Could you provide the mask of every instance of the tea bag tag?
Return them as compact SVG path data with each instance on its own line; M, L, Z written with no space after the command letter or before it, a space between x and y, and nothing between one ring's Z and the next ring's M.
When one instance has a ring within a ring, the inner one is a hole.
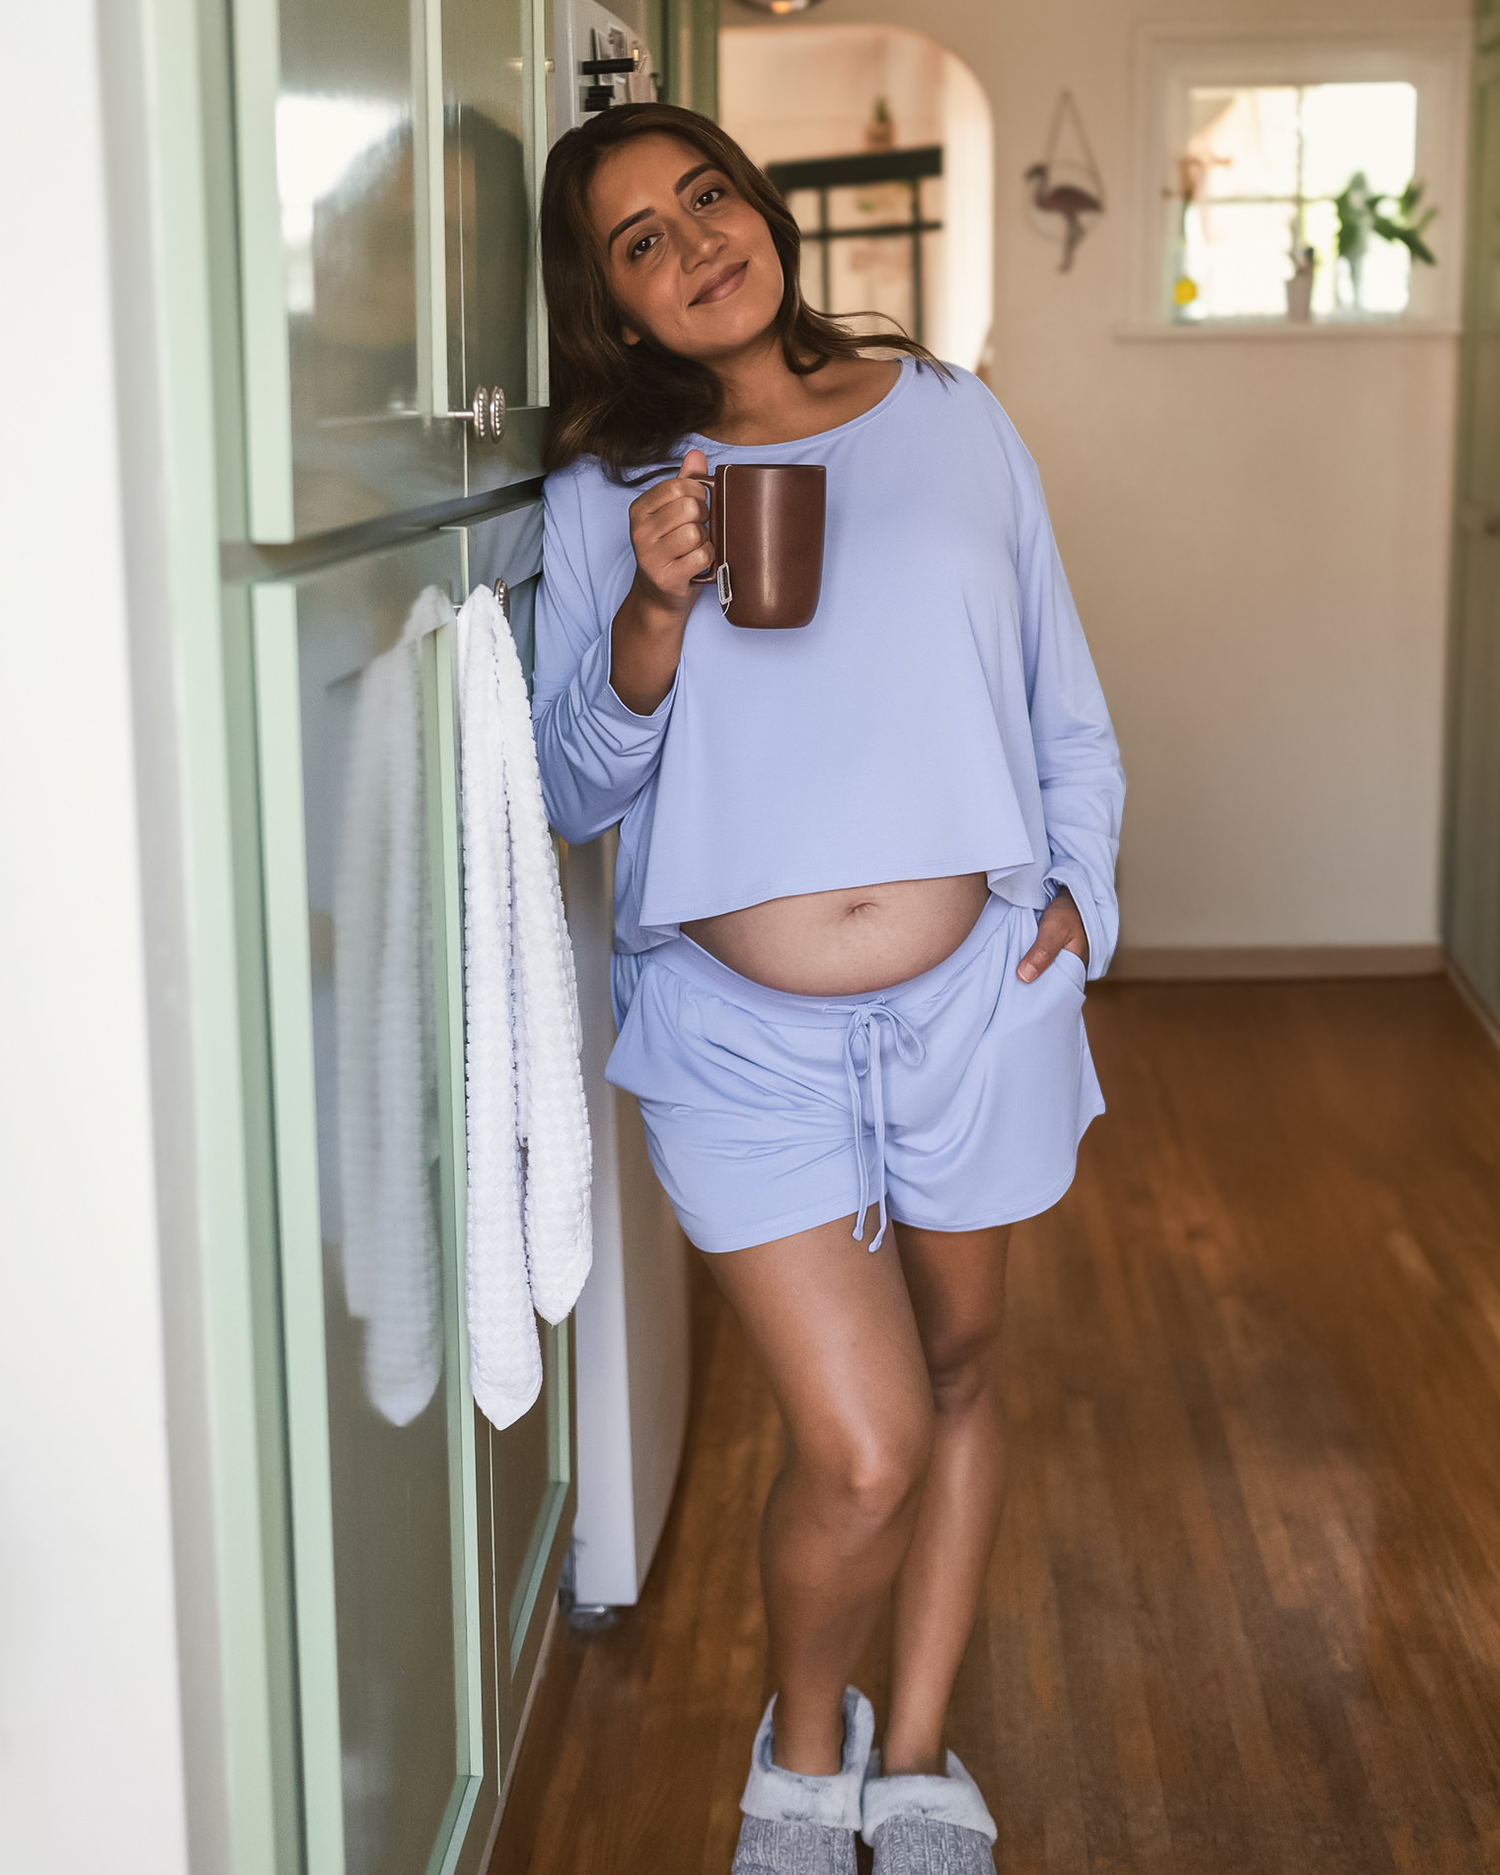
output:
M718 594L721 605L726 611L732 601L732 586L729 566L726 561L720 565L717 571L717 582Z

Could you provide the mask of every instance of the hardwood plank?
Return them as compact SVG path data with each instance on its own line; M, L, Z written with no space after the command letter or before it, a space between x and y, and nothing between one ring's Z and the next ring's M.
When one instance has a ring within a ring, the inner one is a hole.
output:
M1058 1208L1015 1232L1005 1373L1013 1459L1008 1509L952 1713L951 1737L996 1809L1004 1874L1441 1875L1500 1869L1500 1056L1446 978L1380 981L1105 985L1090 998L1089 1025L1110 1111L1085 1141L1077 1184ZM695 1398L682 1486L641 1604L607 1634L560 1636L545 1742L535 1722L517 1781L534 1828L503 1833L499 1875L726 1875L747 1749L766 1693L755 1549L758 1509L780 1453L776 1413L734 1322L701 1272L695 1281ZM887 1695L882 1633L861 1670L879 1712Z

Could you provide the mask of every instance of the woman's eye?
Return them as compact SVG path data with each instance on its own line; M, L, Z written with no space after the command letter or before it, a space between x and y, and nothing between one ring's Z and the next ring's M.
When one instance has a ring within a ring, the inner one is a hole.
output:
M640 237L631 247L629 251L629 258L634 259L649 250L649 248L659 237L655 234Z
M713 201L727 192L722 186L715 185L703 190L696 199L695 206L702 206Z

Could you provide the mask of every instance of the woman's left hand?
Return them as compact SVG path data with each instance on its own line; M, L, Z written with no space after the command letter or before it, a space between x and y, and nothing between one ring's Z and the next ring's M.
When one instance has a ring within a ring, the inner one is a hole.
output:
M1018 965L1017 974L1022 981L1032 982L1053 963L1061 950L1070 950L1088 966L1088 943L1082 919L1072 895L1066 887L1061 887L1040 916L1036 940Z

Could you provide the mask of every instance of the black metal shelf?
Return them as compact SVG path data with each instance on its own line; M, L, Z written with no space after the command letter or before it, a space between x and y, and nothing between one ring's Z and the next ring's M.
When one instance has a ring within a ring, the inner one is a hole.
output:
M943 172L943 145L930 146L788 161L767 165L766 173L784 196L791 190L870 185L897 181L914 182L922 178L940 176Z
M803 230L803 241L817 245L820 260L822 309L831 312L831 243L843 239L905 239L911 245L913 336L922 343L924 334L924 291L921 236L943 230L944 222L922 219L920 183L923 178L943 175L943 147L939 145L769 163L765 172L784 198L796 191L815 191L818 196L819 227ZM829 226L828 194L834 188L875 186L890 183L904 183L911 191L912 212L910 220L875 225L833 228Z

